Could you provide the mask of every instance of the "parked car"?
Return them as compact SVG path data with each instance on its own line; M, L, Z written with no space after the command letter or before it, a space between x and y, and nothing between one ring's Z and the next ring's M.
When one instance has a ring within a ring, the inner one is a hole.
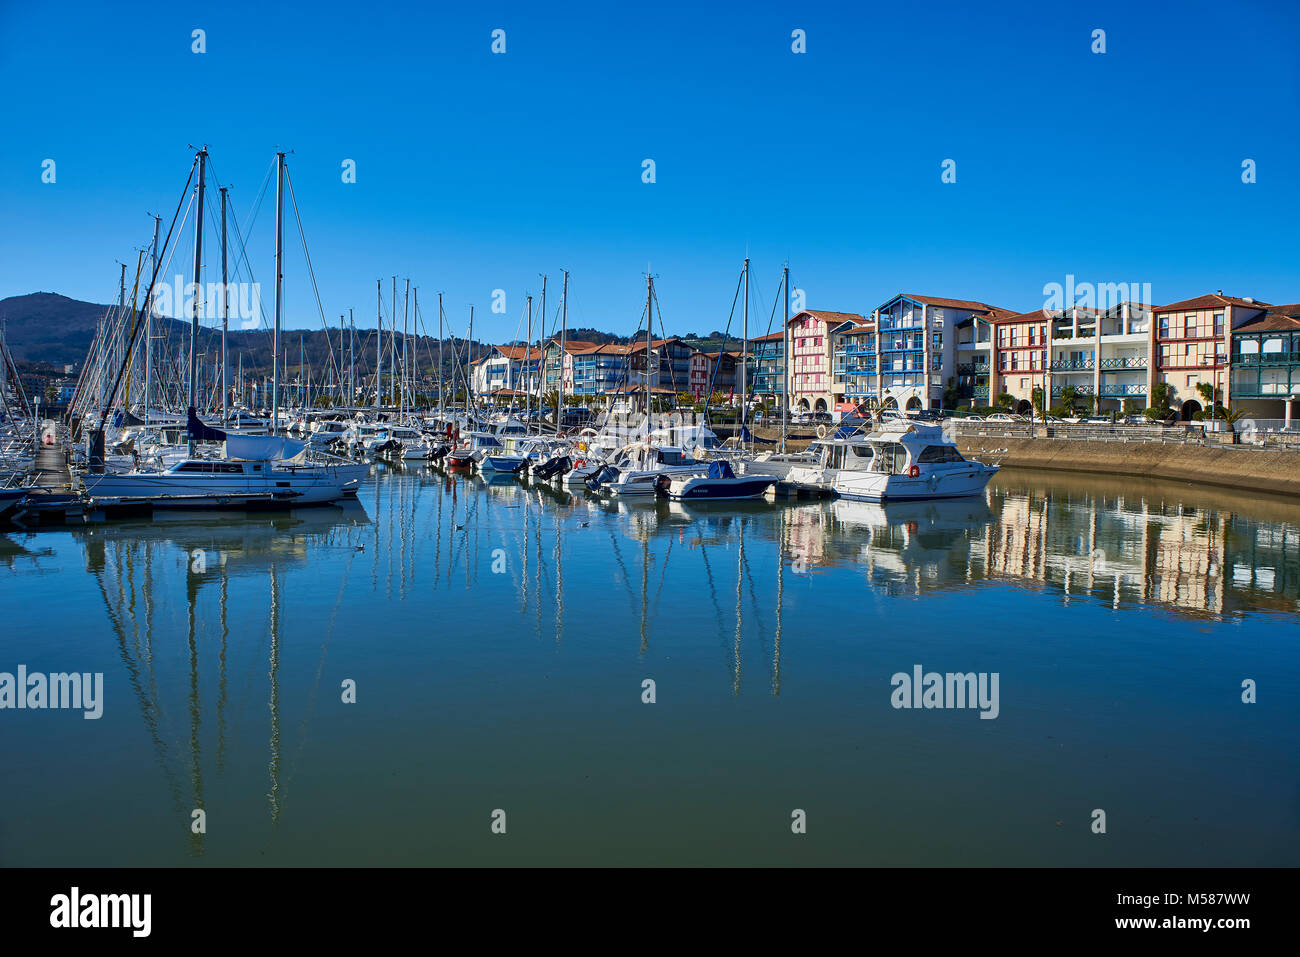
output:
M907 413L907 417L914 420L924 422L937 422L942 420L942 415L938 412L934 410L916 410Z
M1018 421L1013 415L1006 413L995 413L988 416L984 421L993 422L1014 423Z

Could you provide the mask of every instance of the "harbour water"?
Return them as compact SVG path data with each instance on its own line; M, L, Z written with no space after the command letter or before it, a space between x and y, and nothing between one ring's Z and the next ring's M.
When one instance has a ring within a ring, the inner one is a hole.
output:
M379 467L354 505L277 515L183 514L0 537L0 671L103 673L103 716L51 710L0 710L0 865L414 865L431 864L1294 865L1300 858L1300 506L1286 501L1153 483L1004 471L982 499L885 507L839 501L678 506L656 501L614 503L524 482ZM996 718L973 708L894 708L892 677L922 671L998 674ZM791 832L794 811L806 814L806 834ZM1255 682L1257 703L1243 703L1243 682ZM192 832L196 808L205 810L205 833ZM1095 809L1105 811L1105 834L1094 833Z

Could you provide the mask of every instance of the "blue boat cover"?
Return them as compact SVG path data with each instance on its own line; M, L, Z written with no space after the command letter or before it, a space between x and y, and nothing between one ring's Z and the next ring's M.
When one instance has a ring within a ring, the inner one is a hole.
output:
M187 428L188 438L193 441L224 441L227 437L225 432L207 426L198 419L194 407L190 406L188 410L188 421Z
M729 462L725 460L716 460L710 463L708 470L708 477L712 479L734 479L735 475Z

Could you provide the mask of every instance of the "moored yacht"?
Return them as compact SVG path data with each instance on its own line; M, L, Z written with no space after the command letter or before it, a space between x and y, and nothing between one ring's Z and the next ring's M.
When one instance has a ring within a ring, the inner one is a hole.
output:
M880 429L865 436L846 440L848 445L868 444L871 448L870 466L866 469L838 470L830 486L843 498L870 501L898 501L952 498L981 494L1000 466L964 458L940 427L908 422L885 422Z

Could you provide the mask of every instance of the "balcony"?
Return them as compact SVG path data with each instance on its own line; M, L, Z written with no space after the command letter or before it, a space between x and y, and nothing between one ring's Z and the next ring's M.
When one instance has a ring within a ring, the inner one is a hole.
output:
M990 367L988 363L977 363L971 363L959 364L956 368L956 374L959 376L975 376L988 375L990 371Z
M1233 355L1233 366L1284 366L1296 364L1300 364L1300 353L1272 352L1274 353L1237 353Z
M1091 371L1095 368L1094 360L1090 358L1088 359L1070 360L1053 360L1050 366L1051 371L1056 372L1074 372Z
M1101 363L1101 371L1139 369L1146 369L1148 365L1148 359L1145 355L1135 357L1122 357L1102 358Z
M1148 387L1143 383L1137 384L1103 384L1099 394L1104 397L1146 396Z
M985 401L989 400L989 387L985 385L983 386L975 386L972 392L973 398L977 399L981 399Z
M1072 388L1075 395L1082 397L1095 395L1092 384L1082 384L1077 386L1071 386L1053 385L1052 392L1053 397L1059 396L1063 394L1065 388Z

